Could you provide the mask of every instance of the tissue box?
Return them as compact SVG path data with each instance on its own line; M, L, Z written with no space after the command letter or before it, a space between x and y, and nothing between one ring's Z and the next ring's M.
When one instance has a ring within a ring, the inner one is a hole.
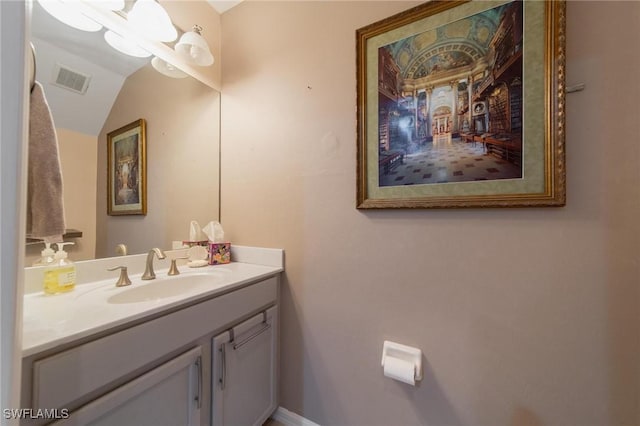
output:
M213 243L209 242L209 265L225 264L230 262L231 258L231 251L229 242L223 243Z

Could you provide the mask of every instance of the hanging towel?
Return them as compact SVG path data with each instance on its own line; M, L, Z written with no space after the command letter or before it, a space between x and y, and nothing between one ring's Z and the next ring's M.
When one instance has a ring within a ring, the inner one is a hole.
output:
M50 109L45 97L42 85L36 81L30 97L28 168L27 232L28 237L43 239L48 242L61 242L66 229L63 202L63 186L58 144L55 128Z

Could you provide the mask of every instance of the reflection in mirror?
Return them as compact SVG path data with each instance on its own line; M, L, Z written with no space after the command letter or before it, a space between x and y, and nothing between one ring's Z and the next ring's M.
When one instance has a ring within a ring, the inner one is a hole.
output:
M69 252L73 261L115 256L118 244L126 244L129 255L145 252L152 247L171 248L171 241L187 239L190 221L196 220L203 224L219 218L219 135L220 97L218 92L192 78L172 79L154 70L149 60L126 56L110 48L104 41L102 33L87 33L66 26L48 15L38 3L33 3L32 38L37 58L37 79L43 86L55 122L59 145L64 186L64 200L67 227L82 231L82 238L71 238L76 244ZM107 216L107 133L141 118L146 119L147 159L147 216ZM38 257L43 244L28 244L25 264L29 265ZM75 75L65 83L57 78L62 75ZM86 84L77 84L79 80L85 79ZM74 86L75 91L63 86Z

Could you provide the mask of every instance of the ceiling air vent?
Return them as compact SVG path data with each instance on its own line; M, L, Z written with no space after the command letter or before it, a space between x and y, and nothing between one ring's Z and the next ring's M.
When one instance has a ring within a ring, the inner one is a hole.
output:
M75 71L64 65L60 64L56 64L54 71L54 79L52 83L58 86L72 91L77 93L84 94L88 88L91 77L90 75L85 74Z

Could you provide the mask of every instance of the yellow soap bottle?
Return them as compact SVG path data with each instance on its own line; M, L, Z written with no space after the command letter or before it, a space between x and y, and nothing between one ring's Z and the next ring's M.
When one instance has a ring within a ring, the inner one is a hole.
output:
M76 268L73 262L68 259L68 255L66 251L64 251L64 246L70 244L75 244L71 242L65 243L57 243L58 249L54 256L54 260L44 272L44 294L54 294L67 292L74 289L76 282Z

